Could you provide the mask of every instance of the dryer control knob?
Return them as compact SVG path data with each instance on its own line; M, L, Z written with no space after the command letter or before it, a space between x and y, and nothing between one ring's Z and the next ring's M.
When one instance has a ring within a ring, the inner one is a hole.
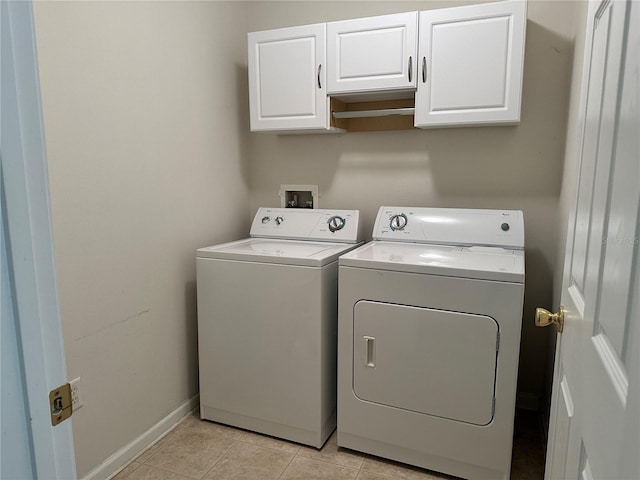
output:
M502 223L501 228L505 232L510 230L510 225L507 223Z
M335 232L342 229L345 225L346 221L343 217L337 216L333 216L327 221L329 229L331 232Z
M262 216L261 222L264 224L268 223L270 221L270 217L268 216L264 216L263 218Z
M275 221L277 225L280 225L284 220L285 219L281 216L277 216L276 218L275 216Z
M390 220L390 226L391 230L395 231L399 230L403 230L407 224L408 220L406 215L403 213L399 214L397 214L392 216Z

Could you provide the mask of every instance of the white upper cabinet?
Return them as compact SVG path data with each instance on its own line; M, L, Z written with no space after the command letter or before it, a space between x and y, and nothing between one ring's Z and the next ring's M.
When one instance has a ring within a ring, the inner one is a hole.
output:
M404 13L333 22L327 23L327 58L328 94L348 94L346 93L412 89L416 87L417 59L417 12Z
M253 131L319 130L328 128L328 100L326 88L325 41L325 23L311 25L248 33L248 62L250 113L250 126Z
M416 99L415 126L420 127L455 126L483 124L517 123L520 119L520 110L526 22L526 2L522 0L513 0L500 2L419 12L419 66Z
M299 133L445 127L510 124L519 123L520 117L526 22L526 0L506 0L485 4L394 14L248 33L248 63L251 130L281 133ZM415 105L414 118L410 118L411 110ZM330 106L336 110L333 121Z

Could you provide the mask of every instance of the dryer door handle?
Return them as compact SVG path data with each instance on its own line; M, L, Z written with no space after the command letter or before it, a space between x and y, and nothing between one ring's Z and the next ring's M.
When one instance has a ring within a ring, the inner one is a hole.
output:
M363 338L365 342L365 367L375 368L375 337L368 336L364 336Z

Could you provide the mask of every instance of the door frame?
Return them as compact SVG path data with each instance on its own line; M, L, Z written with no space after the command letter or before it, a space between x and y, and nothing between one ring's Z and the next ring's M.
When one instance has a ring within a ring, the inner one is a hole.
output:
M49 404L49 391L67 382L61 321L57 292L45 144L32 1L1 2L2 28L2 138L1 162L3 187L6 201L6 237L8 254L9 278L14 306L18 345L24 370L24 388L26 395L27 426L33 445L32 457L36 478L76 479L76 474L71 421L66 421L54 427L51 423Z
M581 76L577 98L576 145L580 147L575 152L581 160L586 124L587 100L593 43L592 41L594 25L589 19L594 16L600 2L596 0L588 0L586 16L584 20L586 23L584 35L584 42L582 54ZM554 311L558 311L561 302L561 292L565 291L569 280L565 272L569 271L572 259L574 230L577 212L578 186L581 161L576 164L578 174L575 178L575 185L569 203L570 207L567 224L563 254L564 258L560 289L558 291L558 296L553 305ZM546 451L545 472L550 472L553 461L553 450L556 432L556 424L555 420L557 413L559 391L552 389L550 400ZM562 334L556 331L554 338L555 346L550 360L553 361L553 368L551 386L552 388L558 371L562 345Z

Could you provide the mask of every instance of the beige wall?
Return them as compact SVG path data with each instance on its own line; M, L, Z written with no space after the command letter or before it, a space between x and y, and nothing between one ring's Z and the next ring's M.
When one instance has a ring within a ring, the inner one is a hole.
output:
M574 1L529 1L525 61L522 123L513 127L490 127L341 134L281 136L258 134L250 134L251 211L260 206L279 206L279 184L318 184L321 207L361 209L366 231L370 232L379 205L407 205L520 209L524 210L526 234L526 289L518 389L523 400L532 406L543 397L546 383L547 333L533 327L533 313L536 306L551 306L553 274L557 244L555 232L562 175L565 132L572 57L572 25ZM249 20L249 30L256 30L395 12L453 6L463 2L439 2L425 1L403 2L281 2L261 1L252 3Z
M35 14L50 181L55 250L64 339L69 379L81 376L84 407L73 414L73 425L78 474L84 475L198 393L195 294L195 248L244 236L249 224L246 151L247 130L244 5L219 2L35 2ZM215 209L224 206L224 214Z
M533 307L551 304L553 275L559 242L554 230L564 211L558 211L572 54L571 25L575 7L572 1L530 1L529 7L522 123L514 127L493 127L315 136L284 136L249 134L246 70L246 31L453 5L463 3L422 1L292 2L35 2L35 11L50 179L56 260L69 378L81 376L85 406L73 415L78 473L84 475L197 393L197 372L194 251L197 247L246 236L251 215L257 207L279 205L278 188L281 183L319 184L321 207L359 208L368 232L378 207L384 204L524 209L527 249L527 286L519 390L537 397L544 391L547 335L532 328ZM225 206L225 214L212 213L218 206Z

